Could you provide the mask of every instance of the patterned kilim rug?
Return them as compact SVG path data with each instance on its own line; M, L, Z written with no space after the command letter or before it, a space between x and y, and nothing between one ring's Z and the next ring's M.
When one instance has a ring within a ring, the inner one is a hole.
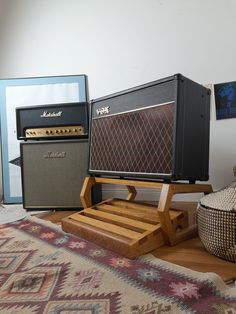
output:
M236 313L236 289L227 287L217 274L209 273L205 274L192 271L160 260L148 255L135 260L130 260L99 247L80 238L65 233L57 226L36 218L27 218L18 222L4 225L0 225L0 313L29 314L29 313L92 314L118 313L145 314L170 313L210 313Z

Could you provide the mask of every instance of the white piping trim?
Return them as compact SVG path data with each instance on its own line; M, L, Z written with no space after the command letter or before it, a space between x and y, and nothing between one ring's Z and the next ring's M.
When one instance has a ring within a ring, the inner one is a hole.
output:
M156 107L167 105L172 103L176 103L173 101L169 101L171 102L167 102L163 103L150 106L148 106L144 107L131 110L129 110L125 111L112 114L107 115L103 115L94 117L92 117L92 120L108 117L116 115L119 115L132 112L143 110Z

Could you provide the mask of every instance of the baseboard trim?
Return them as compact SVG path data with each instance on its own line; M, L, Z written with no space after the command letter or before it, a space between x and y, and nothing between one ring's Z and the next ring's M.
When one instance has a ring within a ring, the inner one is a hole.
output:
M137 193L136 200L143 201L158 201L160 197L160 191L158 190L153 190L137 188ZM114 198L118 198L125 199L127 196L127 189L120 189L114 188L114 189L103 187L102 190L103 199ZM173 200L177 201L198 202L203 195L203 193L188 193L184 194L180 194L174 195Z

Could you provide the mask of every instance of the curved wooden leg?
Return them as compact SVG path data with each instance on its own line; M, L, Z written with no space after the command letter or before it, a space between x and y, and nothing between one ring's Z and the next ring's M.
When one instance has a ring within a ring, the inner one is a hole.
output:
M172 223L170 218L169 209L173 194L172 188L170 184L163 184L158 205L158 211L160 222L163 232L164 238L167 243L171 245L174 245L175 241L175 233L173 229Z
M95 178L91 177L86 177L83 184L80 195L80 199L83 207L86 208L91 207L92 204L91 203L90 193L92 186L96 183Z
M136 188L133 186L126 185L126 186L128 190L128 195L126 199L127 200L131 200L132 202L135 198L137 194Z
M212 186L204 184L180 184L163 184L160 197L158 208L158 212L161 225L165 239L170 245L174 245L182 241L189 239L197 234L197 226L195 225L189 227L184 230L177 233L174 227L170 218L169 210L172 199L175 194L184 193L200 193L208 194L212 192Z

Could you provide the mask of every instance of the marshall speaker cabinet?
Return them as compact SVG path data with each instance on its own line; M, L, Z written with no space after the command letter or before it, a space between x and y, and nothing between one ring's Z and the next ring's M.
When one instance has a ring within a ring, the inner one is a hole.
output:
M78 139L68 139L64 140L38 141L28 141L20 143L22 170L23 206L27 209L42 209L46 208L55 209L63 209L78 208L82 206L80 200L80 193L84 179L87 174L88 146L88 140ZM97 185L96 189L91 192L92 203L96 203L100 201L101 193Z
M92 101L89 167L89 173L93 175L146 178L153 179L160 179L165 181L186 180L193 183L197 180L208 181L209 141L210 104L210 91L201 85L190 80L180 74L175 75L101 98Z

